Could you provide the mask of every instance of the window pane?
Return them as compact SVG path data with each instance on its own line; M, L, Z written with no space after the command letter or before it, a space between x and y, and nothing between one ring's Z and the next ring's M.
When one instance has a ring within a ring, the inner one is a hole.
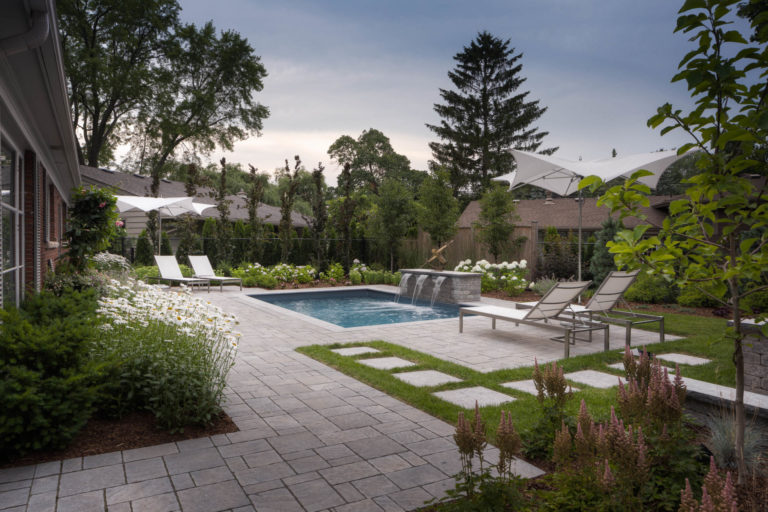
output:
M15 215L10 211L2 207L2 260L4 269L8 269L16 265L15 252L15 238L14 234L15 230Z
M3 282L3 306L14 305L16 304L16 277L18 273L18 270L12 271L2 274Z
M15 157L13 153L9 148L2 146L0 149L0 171L2 186L2 202L10 205L15 206L15 172L14 165Z

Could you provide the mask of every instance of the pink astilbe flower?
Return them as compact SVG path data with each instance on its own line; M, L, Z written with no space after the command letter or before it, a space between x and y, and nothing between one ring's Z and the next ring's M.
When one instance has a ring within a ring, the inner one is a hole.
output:
M573 451L572 438L569 430L563 421L561 430L555 433L555 438L553 446L553 461L559 466L564 466L570 463Z
M605 468L601 479L601 483L606 490L611 488L615 483L615 479L611 471L609 463L607 459L605 459Z
M513 426L511 413L502 410L501 415L500 422L497 430L496 439L499 450L499 454L498 471L501 476L511 477L512 462L515 455L519 454L522 446L521 438Z

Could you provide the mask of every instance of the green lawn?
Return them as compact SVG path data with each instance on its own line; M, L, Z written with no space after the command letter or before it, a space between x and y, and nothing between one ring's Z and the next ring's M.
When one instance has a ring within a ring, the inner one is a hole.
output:
M525 432L531 428L539 415L540 407L535 396L500 386L505 382L531 379L533 367L528 367L484 373L397 345L381 341L368 341L347 344L315 345L301 348L297 350L350 376L450 423L454 424L461 408L433 397L432 392L474 386L481 386L511 395L517 400L502 406L482 408L482 414L489 428L491 441L494 437L502 408L511 412L517 429ZM735 372L731 359L731 343L725 339L726 320L674 313L665 313L666 332L686 338L676 341L650 345L649 349L654 353L677 352L708 358L713 362L697 367L681 365L681 375L733 387L735 380ZM616 388L605 390L579 384L566 410L576 416L581 399L585 400L590 413L598 420L608 418L611 405L615 403ZM612 370L605 365L621 361L623 355L619 351L573 357L559 362L566 372L589 369L623 375L622 371ZM434 387L415 387L393 377L392 373L427 369L439 371L460 378L463 382L446 384ZM358 363L361 358L395 356L415 362L417 366L394 370L378 370ZM332 353L331 349L352 346L369 346L378 349L380 353L349 357Z

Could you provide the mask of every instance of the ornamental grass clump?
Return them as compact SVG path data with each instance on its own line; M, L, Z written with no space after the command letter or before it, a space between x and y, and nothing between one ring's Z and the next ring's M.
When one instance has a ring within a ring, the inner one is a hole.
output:
M239 333L234 332L236 319L200 298L193 297L187 290L177 293L167 293L158 288L138 281L129 280L124 284L112 280L109 295L100 300L98 312L102 320L103 335L92 345L91 358L110 362L99 402L100 410L117 417L133 410L149 410L155 415L158 425L168 430L179 431L189 424L210 424L218 415L228 372L234 363Z

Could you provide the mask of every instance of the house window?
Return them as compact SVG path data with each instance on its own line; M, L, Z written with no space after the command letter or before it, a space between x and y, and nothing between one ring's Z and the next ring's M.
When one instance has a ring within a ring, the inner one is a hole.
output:
M20 170L22 166L22 161L18 153L3 143L0 147L0 181L2 185L2 194L0 198L0 210L2 230L2 266L0 266L0 277L2 281L2 301L3 305L19 303L22 286L23 266L23 260L21 252L21 232L22 211L20 207Z

